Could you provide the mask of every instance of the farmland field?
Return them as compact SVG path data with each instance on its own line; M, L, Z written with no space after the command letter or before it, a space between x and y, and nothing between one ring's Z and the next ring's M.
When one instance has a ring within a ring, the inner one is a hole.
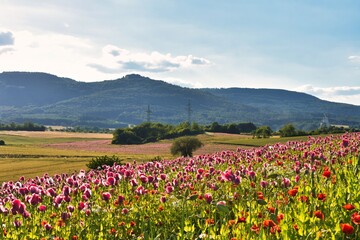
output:
M86 169L86 165L93 157L107 155L115 155L127 162L131 162L134 160L141 162L150 160L156 157L167 158L172 158L169 151L171 144L171 140L162 141L158 143L152 143L141 145L111 145L112 134L82 133L52 132L5 131L0 131L0 138L6 142L6 145L0 147L0 181L13 180L17 179L21 176L32 177L46 173L53 174L61 172L71 173L76 170ZM199 137L206 145L194 154L202 154L225 150L236 150L237 146L220 142L225 140L234 141L241 138L248 138L249 136L234 135L226 134L204 134Z
M44 175L31 179L22 178L15 182L4 182L0 190L0 220L3 230L3 235L10 239L38 239L42 237L46 239L232 239L360 239L360 160L359 155L360 133L333 136L319 137L311 137L304 141L290 141L263 147L221 151L199 155L192 158L185 158L118 165L95 171L78 171L66 174ZM200 136L208 145L218 142L228 141L231 136ZM64 150L61 141L57 140L42 147L46 149L54 144L56 151L81 152L82 146L71 150Z
M13 180L17 179L21 176L32 177L46 173L53 174L60 172L70 173L76 170L86 169L86 164L93 158L97 156L110 155L116 155L125 162L131 162L134 160L141 162L148 161L158 157L165 159L171 159L172 157L169 150L173 140L164 140L157 143L151 143L140 145L111 145L112 134L84 133L51 132L5 131L0 131L0 138L6 142L6 146L0 146L0 181ZM204 143L204 147L197 150L194 154L196 155L213 153L225 150L235 150L239 147L244 148L248 148L262 146L279 142L284 142L296 140L306 140L308 137L281 138L255 139L248 135L214 133L208 133L197 136Z

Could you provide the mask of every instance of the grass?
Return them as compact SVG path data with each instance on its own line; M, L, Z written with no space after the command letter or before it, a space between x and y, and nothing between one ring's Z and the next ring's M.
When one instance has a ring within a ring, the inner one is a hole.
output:
M16 180L21 176L30 177L41 176L45 173L51 174L60 173L69 173L82 169L86 169L86 164L94 157L106 155L116 155L125 162L131 162L135 160L139 162L149 161L157 157L164 159L168 159L173 158L170 153L170 146L173 140L166 140L156 143L128 146L110 145L112 134L63 133L55 132L7 132L0 132L0 139L5 140L6 146L0 146L0 181ZM239 147L254 147L281 142L300 140L306 140L308 137L302 137L280 138L276 137L265 139L253 139L252 136L244 135L213 133L208 133L197 136L206 145L193 153L196 155L216 152L226 150L235 150Z

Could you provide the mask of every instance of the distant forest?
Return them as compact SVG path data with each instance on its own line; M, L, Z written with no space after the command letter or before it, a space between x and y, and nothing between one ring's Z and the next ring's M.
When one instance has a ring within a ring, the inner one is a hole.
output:
M11 123L9 124L1 124L0 122L0 130L17 131L45 131L46 129L46 127L42 125L38 125L34 123L30 122L26 122L22 124Z

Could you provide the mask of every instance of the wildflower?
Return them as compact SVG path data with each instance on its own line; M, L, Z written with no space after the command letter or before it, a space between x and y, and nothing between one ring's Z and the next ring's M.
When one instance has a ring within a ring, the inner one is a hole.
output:
M352 214L351 219L354 224L359 225L360 223L360 214L358 212L354 212L356 213Z
M214 219L206 219L205 223L206 221L206 225L213 225L214 223Z
M119 195L117 199L117 204L122 204L125 199L125 197L123 195Z
M326 194L322 193L319 193L317 196L318 200L325 201L326 199Z
M274 226L270 228L270 233L275 234L276 232L280 233L281 232L281 228L277 225Z
M268 207L268 211L271 213L275 213L275 208L273 207Z
M78 206L78 210L81 210L85 208L85 203L83 202L79 202Z
M277 219L278 224L280 224L281 220L285 219L284 218L284 214L283 213L279 213L281 214L278 214Z
M40 205L38 208L38 210L42 212L46 211L46 206L44 205Z
M219 205L226 206L226 202L224 201L220 201L216 203L218 204L216 205Z
M245 223L246 222L246 218L244 216L242 217L238 217L237 223Z
M166 186L165 190L167 194L168 192L168 194L174 191L174 188L172 186L168 185L169 186Z
M314 212L314 216L322 220L324 220L324 214L319 210L318 210Z
M208 193L204 194L204 197L207 203L210 204L212 201L212 197L211 193Z
M260 230L260 225L253 224L253 226L249 229L252 231L257 233L258 234Z
M14 222L14 226L17 228L21 226L22 224L23 223L19 220L15 220Z
M272 220L264 220L263 224L264 228L276 226L276 223Z
M353 210L354 208L355 210L355 206L351 204L346 204L342 207L345 209L349 211Z
M165 203L167 199L166 198L165 196L161 196L160 198L160 202Z
M67 209L69 212L73 212L75 209L75 207L71 205L69 205L68 204Z
M234 220L229 220L228 222L228 226L232 226L236 224L236 221Z
M329 170L325 170L322 175L323 176L327 178L329 178L331 176L331 172Z
M340 224L342 232L346 234L352 234L354 232L354 228L349 224L345 223L345 224L342 223Z
M116 179L113 177L108 177L107 180L107 185L114 186L116 182Z
M116 231L117 232L115 228L111 228L109 231L109 233L114 235L115 233L116 235Z
M122 210L122 214L125 215L130 211L126 208L123 208Z
M46 230L49 231L53 228L52 227L50 224L46 223L43 225Z
M299 199L302 203L303 202L308 203L309 202L309 198L306 196L300 196Z
M294 188L292 190L291 188L288 192L289 195L292 196L296 196L296 195L298 191L298 189Z
M346 147L349 145L349 140L345 138L344 139L343 137L341 146Z
M262 188L266 188L269 184L267 181L262 181L264 180L260 181L260 185Z
M289 187L290 185L290 179L286 178L283 178L282 182L284 186L285 187Z

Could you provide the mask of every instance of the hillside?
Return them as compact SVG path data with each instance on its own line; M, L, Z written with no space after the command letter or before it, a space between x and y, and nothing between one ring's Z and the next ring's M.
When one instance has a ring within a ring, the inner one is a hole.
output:
M331 122L360 126L360 106L346 104L327 102L307 94L283 90L234 88L222 89L190 89L132 74L119 79L88 83L81 82L44 73L5 72L0 74L0 114L1 120L7 122L14 121L18 122L31 121L43 124L56 125L83 125L103 127L115 127L141 123L146 120L146 111L149 104L152 112L151 120L169 123L178 123L187 120L187 105L190 100L192 113L192 120L204 124L216 121L220 123L231 122L253 122L258 125L265 124L277 129L286 123L291 122L302 128L307 129L317 127L324 113L329 117Z

